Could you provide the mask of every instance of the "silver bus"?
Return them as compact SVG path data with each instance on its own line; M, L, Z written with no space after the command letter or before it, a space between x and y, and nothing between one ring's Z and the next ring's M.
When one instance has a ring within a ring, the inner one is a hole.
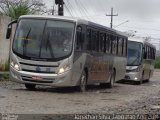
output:
M130 38L128 42L128 56L126 70L125 80L131 80L135 81L140 84L142 84L143 80L145 80L149 81L150 77L152 77L154 69L154 64L156 48L151 44L142 40L133 38Z
M10 58L10 79L16 82L25 84L26 88L30 89L34 89L36 85L47 85L56 87L79 86L79 91L85 91L87 85L98 83L102 85L109 85L109 87L113 87L114 82L118 80L123 79L125 75L125 69L127 62L127 46L128 38L122 33L104 26L99 25L88 21L75 18L52 16L24 15L26 16L21 16L18 20L11 22L8 26L6 37L9 39L11 35L11 27L13 23L17 23L15 34L11 45Z

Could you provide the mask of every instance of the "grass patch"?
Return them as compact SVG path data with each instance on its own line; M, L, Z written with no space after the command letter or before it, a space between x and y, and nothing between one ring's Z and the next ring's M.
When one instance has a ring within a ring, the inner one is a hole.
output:
M1 73L0 76L0 80L9 80L9 73Z
M160 57L157 57L155 61L155 68L160 69Z

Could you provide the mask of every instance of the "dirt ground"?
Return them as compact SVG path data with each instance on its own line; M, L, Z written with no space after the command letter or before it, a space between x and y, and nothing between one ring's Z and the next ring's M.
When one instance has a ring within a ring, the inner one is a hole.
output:
M57 88L44 87L38 86L37 90L31 91L25 89L24 85L19 84L8 81L0 81L0 113L4 114L8 113L17 114L84 114L88 113L113 114L156 114L160 113L160 70L155 70L154 75L151 79L150 82L146 82L141 85L134 85L130 82L125 82L116 83L114 88L111 89L101 88L98 86L89 86L88 91L84 93L80 93L73 88L61 88L55 89Z

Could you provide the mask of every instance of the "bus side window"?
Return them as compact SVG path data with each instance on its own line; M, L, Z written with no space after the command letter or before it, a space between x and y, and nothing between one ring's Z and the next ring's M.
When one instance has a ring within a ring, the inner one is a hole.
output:
M104 33L100 33L100 38L99 43L100 41L100 48L99 46L100 52L105 52L104 48L105 50L104 42L105 44L105 34Z
M117 36L116 39L117 43L116 45L117 49L116 47L116 54L119 55L119 40Z
M124 39L122 37L122 56L124 56Z
M152 48L152 59L154 59L154 48Z
M150 59L153 59L153 48L150 47Z
M156 51L153 47L152 50L152 55L153 53L152 58L154 61L155 59L155 55Z
M149 59L149 49L147 45L147 59Z
M152 59L152 48L150 46L150 59Z
M112 55L112 35L110 35L109 37L110 45L109 43L110 48L109 51Z
M154 57L154 60L156 58L155 54L156 56L156 50L155 48L153 53Z
M91 35L91 29L87 29L87 41L86 46L87 50L89 50L90 52L91 48L91 44L92 40L91 42L92 36L91 37L92 33Z
M148 47L144 46L144 53L143 58L146 59L147 59L147 48Z
M115 55L117 52L117 37L115 36L110 37L112 38L112 51L111 49L112 53L113 54Z
M76 40L75 44L76 48L75 46L76 50L82 50L83 49L83 45L84 41L82 35L82 28L83 27L79 26L77 28L76 36Z
M123 56L127 56L127 40L125 39L123 39Z
M123 55L122 51L123 47L122 45L123 43L123 39L120 37L118 37L118 55L121 56Z
M152 58L155 59L155 52L153 51L155 51L153 47L152 50Z
M151 59L150 48L148 45L148 55L149 59Z
M149 52L148 46L146 46L147 50L146 53L147 51L147 59L149 59L149 54L148 50Z
M128 53L128 39L125 39L126 43L125 46L126 44L125 55L126 57Z
M91 41L91 50L94 51L98 51L99 46L98 37L98 32L96 30L92 30Z
M144 53L143 58L146 59L147 59L147 52L145 50Z
M110 50L110 38L108 34L106 34L105 37L105 52L107 52L107 54Z
M147 46L148 52L147 50L148 58L149 60L150 58L149 46Z
M96 51L99 52L100 50L100 34L97 30L96 35L96 39L95 37L96 45L95 44L96 47Z

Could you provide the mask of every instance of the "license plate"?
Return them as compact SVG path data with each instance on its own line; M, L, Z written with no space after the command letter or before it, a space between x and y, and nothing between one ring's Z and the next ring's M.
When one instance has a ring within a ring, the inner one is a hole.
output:
M32 76L32 80L42 80L44 78L36 76Z

